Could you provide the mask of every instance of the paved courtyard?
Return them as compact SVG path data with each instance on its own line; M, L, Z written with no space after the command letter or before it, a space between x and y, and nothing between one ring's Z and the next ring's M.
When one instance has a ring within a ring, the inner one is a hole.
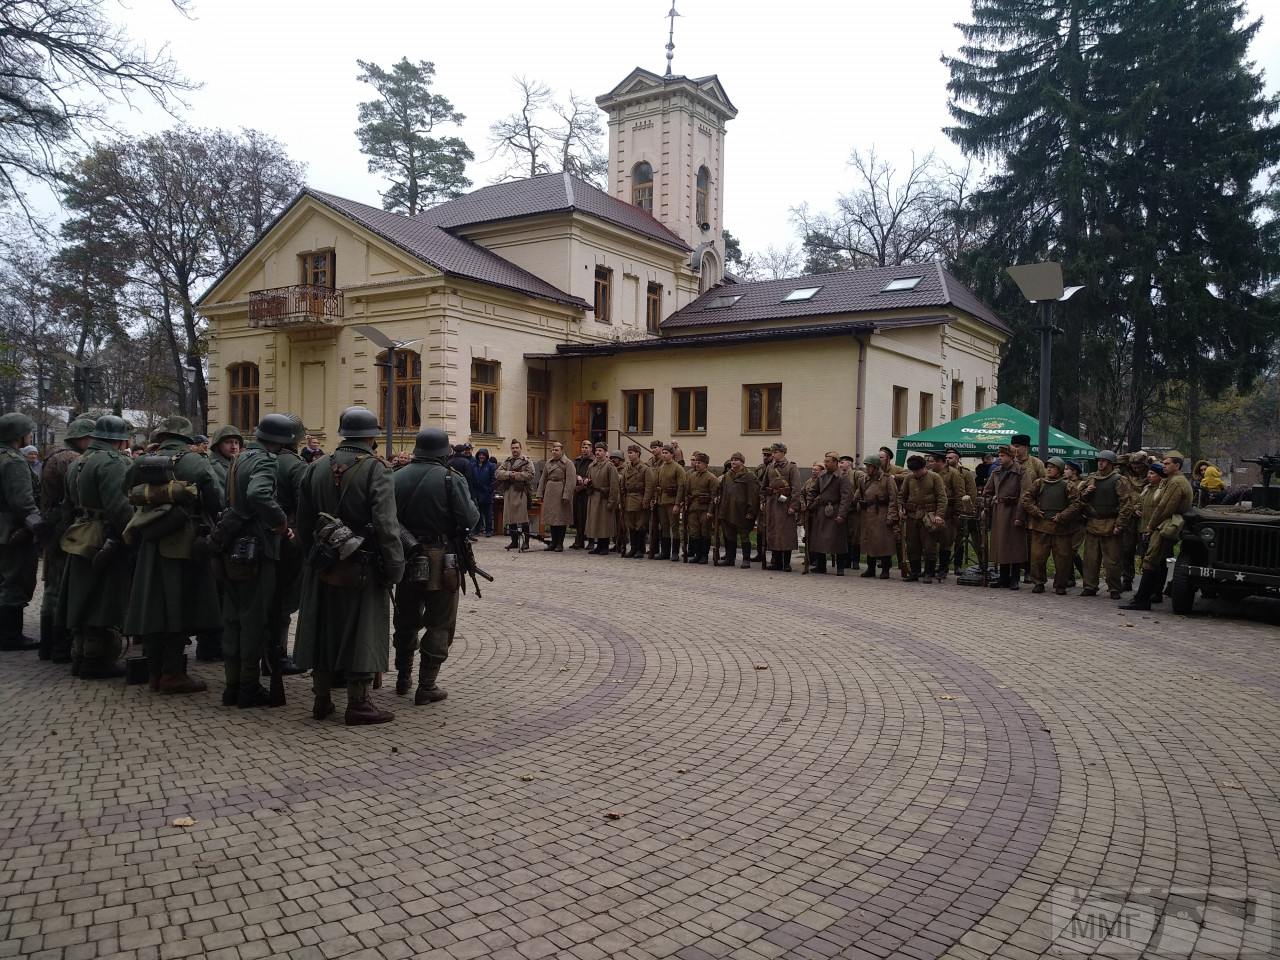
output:
M417 709L385 687L374 695L399 713L395 723L367 729L311 721L308 681L290 677L285 709L244 711L218 706L220 667L197 665L209 694L169 699L117 683L80 683L30 654L0 654L0 958L325 958L876 957L1280 956L1280 669L1275 622L1121 613L1107 600L742 570L536 552L508 555L495 537L477 551L498 582L463 600L460 633L444 677L450 699Z

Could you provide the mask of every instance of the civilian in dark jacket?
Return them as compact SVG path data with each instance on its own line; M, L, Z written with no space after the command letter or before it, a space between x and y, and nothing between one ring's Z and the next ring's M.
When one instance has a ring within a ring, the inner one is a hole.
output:
M472 497L480 513L480 520L477 525L477 533L483 528L484 536L492 536L493 532L494 511L493 507L496 466L486 448L480 448L477 452L468 477Z

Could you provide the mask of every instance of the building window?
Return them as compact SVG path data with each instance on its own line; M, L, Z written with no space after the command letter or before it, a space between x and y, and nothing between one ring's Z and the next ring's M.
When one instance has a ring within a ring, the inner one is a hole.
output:
M782 384L744 385L744 433L779 433L782 428Z
M336 259L334 250L330 249L305 253L300 256L301 268L301 284L331 289L335 288Z
M528 373L526 434L529 439L546 439L548 435L548 414L551 386L550 372L544 369L530 369Z
M639 390L637 391L623 391L624 423L624 432L633 435L650 435L653 431L654 390Z
M708 195L710 175L709 170L703 165L697 172L696 185L695 220L699 226L709 222L708 211Z
M962 415L963 382L953 380L951 386L950 420L953 421L960 419Z
M470 431L472 435L498 437L498 419L497 415L500 384L500 363L482 360L473 360L471 374L470 411Z
M227 368L228 392L228 423L245 429L255 427L259 421L259 369L256 364L244 362L231 365Z
M421 425L421 382L422 370L420 354L412 350L402 349L394 351L394 367L395 371L392 400L394 415L391 426L395 432L416 432ZM380 422L385 426L387 422L386 397L387 351L377 354Z
M599 322L607 323L611 322L612 287L612 270L598 265L595 270L594 303L595 319Z
M891 431L893 437L905 436L908 432L907 419L908 391L905 387L893 386L892 422Z
M653 207L653 173L652 166L647 162L642 161L634 166L632 170L632 204L647 212L652 213Z
M986 387L978 386L975 391L975 412L986 408Z
M679 388L673 391L675 415L673 429L679 433L704 433L707 428L707 389L703 387Z
M647 286L646 311L646 326L649 333L658 334L662 317L663 287L660 283L649 282Z
M925 430L933 427L934 407L934 398L933 394L921 392L919 399L919 430Z

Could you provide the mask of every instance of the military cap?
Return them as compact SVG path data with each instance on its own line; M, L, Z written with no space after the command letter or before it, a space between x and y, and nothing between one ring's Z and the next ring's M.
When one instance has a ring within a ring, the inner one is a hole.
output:
M1132 453L1132 458L1137 459L1144 460L1149 459L1150 455L1144 450L1140 449Z
M1067 465L1063 458L1056 456L1049 458L1046 465L1052 465L1057 466L1060 471L1064 470Z
M1003 455L1009 455L1011 456L1013 452L1011 446L1007 445L999 445L997 453Z
M957 455L957 457L961 456L957 448L953 446L947 447L945 452L949 454L953 453Z
M737 459L745 464L745 457L743 453L739 451L734 451L730 456L730 460Z
M85 417L80 417L70 422L63 441L68 441L90 437L95 429L96 422L93 418Z
M929 454L930 458L936 462L945 462L946 458L945 452L934 451Z
M196 445L206 444L210 442L209 437L203 434L196 434L192 439L193 444Z
M1078 473L1083 473L1083 467L1080 462L1073 460L1066 460L1066 467L1071 469Z
M29 417L21 413L11 412L0 416L0 442L8 442L21 439L29 433L34 433L36 426L34 421Z
M1106 460L1114 464L1118 462L1117 454L1111 450L1100 450L1096 459L1101 460ZM1124 462L1127 462L1127 454L1124 459Z
M193 442L194 431L191 421L185 417L175 415L164 418L156 429L155 434L158 438L171 437L181 440L189 444Z
M691 456L692 460L706 463L710 462L709 456L705 452L695 451Z
M1183 454L1176 450L1169 450L1164 454L1164 458L1176 460L1180 463L1184 462L1186 458Z
M917 454L913 454L907 458L906 465L909 470L923 469L925 466L925 461L923 457Z
M766 445L761 448L761 453L771 453L774 448L770 445Z
M602 441L598 441L593 444L593 450L608 450L607 444Z
M627 446L627 452L631 452L633 451L639 454L643 453L643 449L637 444L633 443Z
M786 453L788 449L786 444L780 441L778 442L774 442L771 446L771 450Z
M650 441L649 448L652 449L660 448L665 444L660 440L655 439Z
M880 466L880 461L877 455L866 455L863 459L863 464L867 466Z
M1029 446L1031 442L1030 436L1025 434L1019 434L1012 436L1010 441L1011 445L1015 445Z

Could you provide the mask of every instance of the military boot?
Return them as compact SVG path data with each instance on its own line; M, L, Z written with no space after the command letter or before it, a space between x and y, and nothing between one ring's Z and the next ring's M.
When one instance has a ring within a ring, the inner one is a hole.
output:
M1162 580L1162 577L1158 578L1156 572L1144 570L1136 590L1129 603L1121 605L1118 609L1124 610L1143 611L1151 611L1152 595L1159 587L1158 580Z
M22 632L23 624L23 607L6 606L0 608L0 651L22 651L35 649L39 648L39 641L25 636Z
M791 563L793 551L787 550L782 552L783 560L783 566L782 568L784 572L792 572L792 567Z
M509 551L515 549L520 549L520 528L513 524L509 526L511 539L510 543L503 548Z
M721 560L721 565L727 567L732 567L736 566L737 554L737 546L736 541L728 541L725 546L724 554Z
M287 676L300 674L306 672L296 664L288 652L288 636L289 624L288 619L279 627L275 640L279 653L280 671L282 675Z
M360 680L347 682L348 704L345 714L345 723L350 726L370 725L394 721L394 714L377 707L369 697L370 680Z
M40 631L38 653L38 658L46 662L52 658L53 635L53 617L52 612L42 612L40 618Z
M72 649L70 632L66 627L55 625L51 629L51 650L50 661L57 664L66 664L72 661Z
M158 687L160 694L188 694L206 691L207 686L204 682L190 677L186 672L183 653L186 643L186 637L162 635L161 642L161 674Z
M659 560L667 560L670 558L671 546L671 538L667 537L663 537L659 539L659 551L656 557Z
M404 651L404 645L396 643L395 665L397 673L395 691L397 695L402 696L407 695L412 681L413 659L413 651Z
M436 681L440 671L440 664L430 663L424 660L420 667L418 688L415 693L415 705L422 705L441 701L447 698L448 694L446 690L438 685Z
M842 577L846 575L847 561L848 554L841 553L835 555L836 571L836 576Z
M119 662L119 642L116 634L109 629L99 628L86 628L84 651L79 676L83 679L115 679L123 676L125 671Z
M822 553L810 555L811 563L810 569L813 574L827 574L827 561L826 554Z
M271 706L269 692L261 686L256 678L248 681L242 680L238 688L238 694L237 705L240 709L244 709Z
M890 579L891 565L891 557L885 556L880 558L881 564L881 571L878 578L885 580ZM869 558L870 569L874 569L875 565L874 558Z
M876 558L868 556L865 570L861 575L862 578L872 578L876 577Z
M645 559L646 533L644 530L632 531L632 551L631 555L633 559Z

